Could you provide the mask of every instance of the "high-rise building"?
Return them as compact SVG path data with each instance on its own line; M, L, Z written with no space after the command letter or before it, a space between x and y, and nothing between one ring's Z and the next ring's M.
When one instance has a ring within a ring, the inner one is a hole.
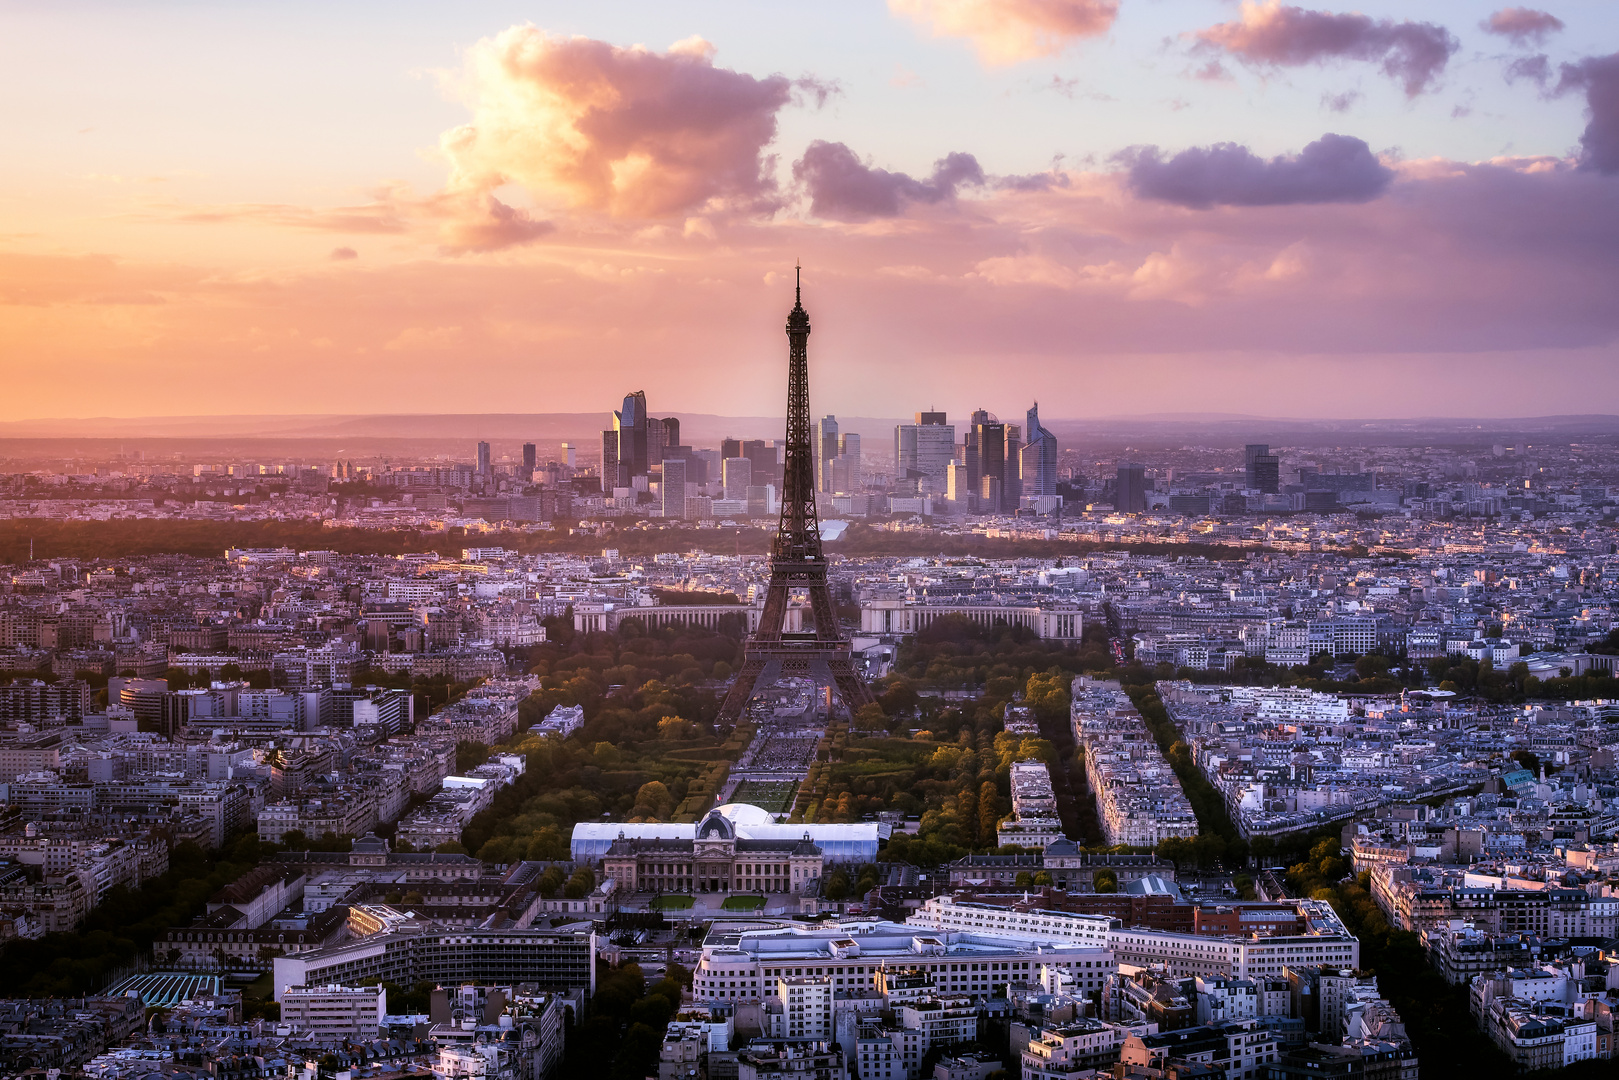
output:
M724 497L728 500L744 500L748 498L748 489L752 484L752 463L750 459L740 456L725 457L722 462Z
M649 463L661 462L666 456L666 430L659 419L653 418L647 429L647 450Z
M1022 486L1021 494L1026 497L1052 496L1056 494L1057 476L1058 446L1054 436L1040 423L1037 401L1026 413L1026 441L1019 452L1019 470Z
M816 491L827 492L831 490L831 461L837 457L839 428L835 416L828 415L816 424L814 430L814 451Z
M570 443L561 443L561 450L564 458L564 462L570 470L577 468L577 447Z
M1247 489L1269 494L1279 494L1280 465L1279 456L1270 454L1269 444L1247 444L1245 450L1246 463L1245 474L1245 485Z
M933 493L942 493L948 488L948 473L955 454L954 427L946 422L946 413L929 411L916 413L917 423L912 425L896 425L895 433L896 480L914 480L921 484L926 483Z
M525 443L522 448L522 478L527 482L533 482L537 461L536 445L531 443Z
M752 464L754 483L763 484L779 475L779 471L776 448L763 440L748 440L741 443L741 456L748 457Z
M1002 512L1013 513L1020 507L1022 488L1020 468L1020 453L1022 444L1021 429L1018 425L1008 424L1005 427L1005 439L1002 496Z
M967 465L962 462L953 462L949 467L947 472L946 497L960 510L969 510L976 497L971 484Z
M618 435L617 430L603 430L602 435L602 455L601 482L604 496L611 497L614 486L625 486L619 484Z
M663 471L661 493L662 517L667 518L683 519L685 515L685 505L687 486L687 461L683 459L667 459L662 462Z
M764 516L772 512L772 507L774 488L770 485L754 484L747 488L748 516Z
M896 469L895 481L918 480L923 476L917 464L917 435L919 425L901 425L895 426L894 451Z
M828 490L837 494L848 494L857 493L862 489L858 458L852 458L840 455L831 461L828 475L829 479Z
M736 458L744 456L741 440L728 437L722 439L720 450L722 459Z
M477 460L476 471L480 476L489 477L492 473L490 443L480 440L477 444Z
M1001 477L987 473L981 477L980 490L981 509L990 513L999 512L1003 499L1003 487Z
M968 468L968 476L971 487L976 492L979 488L982 475L979 442L979 425L991 421L992 417L987 411L980 409L972 413L964 435L962 460Z
M684 455L688 461L687 476L688 482L702 487L712 482L723 482L723 462L718 451L710 449L694 450L688 455Z
M837 453L827 465L824 491L842 494L857 493L862 489L861 468L861 446L859 433L843 433L836 438Z
M973 428L977 453L978 478L976 482L981 496L986 496L988 489L983 482L986 478L995 480L996 502L986 502L981 509L988 513L999 513L1003 509L998 498L1004 491L1004 480L1006 473L1006 429L1004 424L989 417L987 413L979 412L975 416L983 415L984 419L976 421ZM973 462L969 459L969 469Z
M1114 504L1117 511L1125 513L1144 513L1147 508L1147 498L1145 472L1145 466L1139 463L1118 462Z
M660 462L667 457L685 457L684 453L677 452L679 424L678 420L674 418L661 419L651 418L648 425L648 462Z
M618 486L629 487L633 477L646 476L649 470L648 418L644 391L637 391L623 398L622 410L613 413L614 429L618 437Z

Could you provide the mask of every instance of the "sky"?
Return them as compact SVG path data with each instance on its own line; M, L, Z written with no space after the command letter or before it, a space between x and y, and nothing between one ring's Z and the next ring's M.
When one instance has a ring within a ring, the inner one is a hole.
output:
M881 417L931 408L1072 419L1176 412L1334 418L1619 413L1619 11L1611 0L1549 0L1544 8L1445 0L1319 6L1225 0L884 0L763 3L76 2L0 0L0 419L269 413L606 412L628 391L645 389L653 414L771 415L782 410L793 265L802 261L814 411Z

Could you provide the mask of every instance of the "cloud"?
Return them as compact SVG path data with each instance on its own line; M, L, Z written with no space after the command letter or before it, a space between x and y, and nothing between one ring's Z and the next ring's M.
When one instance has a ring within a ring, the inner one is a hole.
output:
M441 249L450 254L477 251L492 251L527 243L555 231L553 223L534 219L528 211L509 206L487 192L450 189L420 197L401 185L379 191L374 202L360 206L329 208L304 207L288 204L242 204L196 208L173 213L174 221L205 224L251 224L352 234L418 234L436 227ZM352 247L338 247L329 256L335 261L358 256Z
M488 193L506 183L518 183L539 198L624 218L670 217L715 204L746 211L774 207L777 197L766 148L777 135L777 114L798 90L823 101L831 85L773 75L762 79L713 65L713 46L697 37L659 53L640 47L624 48L585 38L552 36L533 26L515 26L470 48L462 92L472 108L472 122L443 134L439 145L453 166L450 190Z
M1347 90L1335 95L1331 94L1322 94L1322 104L1333 112L1343 113L1349 109L1361 98L1360 92L1355 90Z
M1262 159L1243 146L1232 143L1189 149L1166 159L1156 146L1131 149L1119 157L1128 163L1128 186L1138 196L1202 210L1214 205L1251 206L1309 203L1365 202L1381 194L1395 175L1360 139L1328 133L1295 155Z
M990 65L1002 65L1059 54L1079 39L1098 36L1109 31L1117 15L1119 0L889 0L889 10L929 29L935 35L970 39L983 62Z
M844 91L841 83L836 80L822 79L812 76L803 76L793 81L792 86L795 93L794 100L796 104L806 104L813 100L815 108L823 108L830 98L842 95Z
M440 205L450 208L441 227L442 248L449 254L496 251L529 243L554 231L555 227L551 222L534 219L527 211L507 205L491 194L461 198L452 197L440 201Z
M1431 88L1460 42L1443 27L1427 22L1376 20L1358 13L1341 14L1308 10L1271 0L1263 5L1244 0L1240 19L1195 32L1201 48L1221 51L1254 66L1300 66L1338 58L1379 63L1384 73L1402 82L1408 96L1415 96Z
M1607 56L1586 58L1574 64L1563 64L1556 92L1560 94L1582 89L1586 95L1589 121L1580 138L1582 149L1579 159L1580 166L1607 175L1619 174L1619 52Z
M1053 416L1077 416L1101 394L1122 395L1145 379L1163 388L1164 408L1290 413L1315 406L1346 417L1442 407L1464 415L1513 415L1564 408L1569 384L1607 411L1619 400L1619 309L1611 295L1619 270L1619 183L1592 170L1541 158L1473 164L1442 160L1387 162L1399 178L1380 199L1236 212L1197 212L1160 199L1131 197L1127 171L1063 170L1068 183L1030 191L972 189L972 215L917 213L901 223L859 229L732 218L713 245L679 218L648 239L625 240L630 228L580 229L531 258L416 258L338 237L316 246L312 265L263 268L260 251L232 242L208 265L166 265L148 251L136 260L0 255L0 338L8 350L0 418L61 413L61 370L77 371L75 410L86 414L240 411L230 383L206 376L232 360L265 363L284 376L257 387L253 407L270 413L306 410L311 379L378 412L420 412L419 387L434 379L436 412L486 410L491 379L512 399L544 400L552 411L602 410L603 381L644 388L667 407L754 417L779 406L780 383L753 363L791 299L792 255L817 269L807 301L823 335L815 393L827 412L901 408L915 396L917 355L941 386L971 386L989 370L1005 395L1053 386ZM341 273L324 255L334 243L353 243L368 264L365 273ZM476 356L484 380L443 380L445 358ZM699 404L689 404L695 372L735 375L707 381ZM1555 385L1521 376L1529 368L1566 373ZM196 239L167 221L191 252Z
M1551 71L1549 58L1543 53L1530 56L1515 58L1506 67L1506 79L1510 83L1523 79L1533 82L1544 89L1550 79Z
M342 246L333 249L330 253L329 259L333 261L343 261L354 260L358 258L358 253L353 247Z
M409 227L408 216L396 192L390 190L378 193L374 201L363 205L327 208L316 208L285 204L234 204L187 210L174 215L181 222L208 224L253 223L330 232L357 234L396 234L406 232Z
M932 204L953 201L959 187L984 185L986 178L976 159L968 153L953 153L936 162L932 176L925 180L865 165L846 144L815 140L793 167L794 180L806 188L811 198L811 214L820 218L849 221L898 216L909 202Z
M1018 192L1030 192L1041 191L1068 186L1070 177L1065 173L1054 168L1048 172L1030 174L997 176L990 181L994 189Z
M1480 25L1486 32L1509 38L1520 46L1532 42L1538 44L1542 42L1551 34L1564 29L1565 25L1561 20L1547 12L1528 8L1507 7L1496 11Z

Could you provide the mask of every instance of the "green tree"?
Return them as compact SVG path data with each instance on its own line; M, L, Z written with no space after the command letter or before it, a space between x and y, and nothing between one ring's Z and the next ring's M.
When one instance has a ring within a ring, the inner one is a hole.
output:
M662 782L654 780L642 785L637 792L632 816L655 820L665 820L675 805L675 800Z
M587 867L581 867L575 871L565 884L563 894L567 899L581 899L587 897L595 887L596 881L594 872Z

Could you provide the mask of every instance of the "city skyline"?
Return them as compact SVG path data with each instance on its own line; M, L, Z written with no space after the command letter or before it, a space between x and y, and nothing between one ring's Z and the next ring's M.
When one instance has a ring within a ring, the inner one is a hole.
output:
M1361 5L1364 15L1268 4L897 0L889 5L832 6L803 28L763 9L721 4L390 9L386 33L376 8L252 7L18 5L1 81L18 161L0 187L0 325L8 390L0 421L47 417L344 412L496 411L524 399L548 410L595 411L604 384L641 386L658 401L724 415L770 415L780 372L769 345L779 295L798 256L817 297L820 413L908 416L923 398L958 417L979 406L984 371L1057 418L1198 411L1322 417L1488 417L1619 411L1611 297L1619 187L1613 108L1619 24L1610 6L1570 1L1542 11L1468 2Z

